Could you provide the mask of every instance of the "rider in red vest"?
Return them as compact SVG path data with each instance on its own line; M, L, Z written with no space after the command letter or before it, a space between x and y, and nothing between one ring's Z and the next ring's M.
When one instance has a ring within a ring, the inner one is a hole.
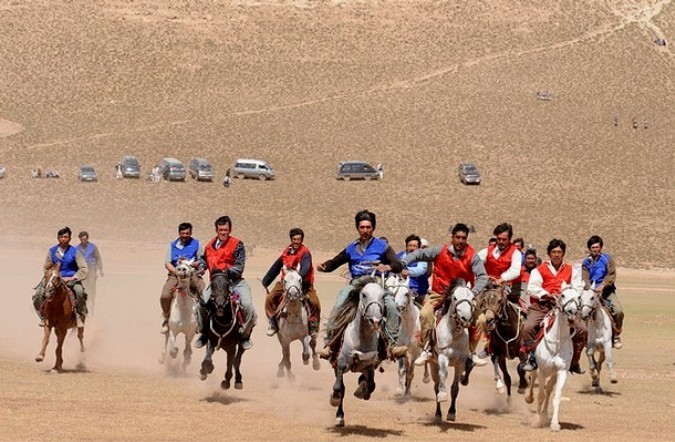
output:
M289 233L291 244L285 248L281 255L272 265L261 281L266 290L284 268L299 268L299 272L302 277L303 292L308 296L309 306L309 333L314 336L318 335L321 313L321 307L319 298L314 288L314 271L311 252L303 243L304 239L304 231L299 228L292 228ZM265 301L265 309L269 322L267 336L273 336L278 330L276 318L283 291L282 281L277 281L272 290L268 291Z
M488 281L484 266L474 249L467 243L469 228L464 224L455 224L451 232L452 236L449 244L430 248L418 249L404 257L400 263L405 267L413 262L420 261L433 262L432 289L425 299L420 315L421 334L420 341L424 349L415 362L416 365L423 365L431 358L431 342L433 331L435 327L435 311L441 308L444 303L447 289L455 278L461 278L471 285L474 294L481 293Z
M478 252L479 257L483 260L490 283L494 286L498 287L504 284L512 285L520 282L520 272L522 260L522 256L520 251L511 241L513 233L512 226L508 223L503 223L495 227L493 233L496 239L496 244L490 245ZM482 313L470 331L471 338L470 347L473 353L481 337L481 331L486 334L486 341L489 341L489 335L485 330L485 318ZM488 357L490 350L486 348L474 361L478 365L484 365L488 362L483 359Z
M527 371L531 371L537 369L537 362L534 353L536 346L536 338L540 330L542 321L551 310L556 297L560 296L561 289L563 284L573 285L580 290L582 286L577 287L577 276L571 265L563 261L567 245L561 239L552 239L549 244L547 250L550 259L544 262L531 272L528 288L531 301L523 331L523 342L520 350L521 361L518 368ZM579 363L582 352L586 345L588 336L586 324L578 317L571 326L576 329L572 339L574 351L569 372L580 374L584 373Z

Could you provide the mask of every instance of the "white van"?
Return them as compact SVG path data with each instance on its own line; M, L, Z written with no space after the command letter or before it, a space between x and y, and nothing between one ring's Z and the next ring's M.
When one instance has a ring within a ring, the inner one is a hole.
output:
M234 165L233 172L234 176L241 179L248 178L256 178L262 181L276 178L272 167L267 162L253 159L238 159Z

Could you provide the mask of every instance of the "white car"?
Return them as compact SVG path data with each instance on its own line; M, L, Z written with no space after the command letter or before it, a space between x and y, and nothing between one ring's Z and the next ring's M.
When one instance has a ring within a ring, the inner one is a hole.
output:
M6 168L2 165L0 165L0 178L4 178L6 174Z

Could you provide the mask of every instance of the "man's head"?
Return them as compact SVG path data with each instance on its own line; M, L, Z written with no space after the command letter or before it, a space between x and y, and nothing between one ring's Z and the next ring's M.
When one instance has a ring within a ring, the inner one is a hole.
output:
M88 232L84 231L82 231L78 234L78 238L80 239L82 245L85 246L88 244L89 235Z
M417 249L421 246L421 241L420 237L414 234L410 234L405 240L406 249L406 253L410 253Z
M537 266L537 262L538 262L536 250L532 249L530 249L526 251L524 265L527 270L531 270L535 268Z
M488 246L498 245L497 238L495 237L490 237L488 241Z
M292 249L297 251L302 245L304 240L304 231L300 228L292 228L289 232L289 236L291 241L291 245Z
M547 248L547 252L550 259L554 267L558 267L562 263L566 250L566 245L564 241L560 239L552 239L549 244Z
M358 212L355 216L355 224L360 237L360 240L364 242L370 240L376 227L376 215L368 210L363 210Z
M229 216L220 216L215 222L215 229L217 237L222 241L225 241L229 236L231 232L232 228L232 224L231 220Z
M57 238L60 246L63 247L67 247L70 243L72 235L72 230L68 227L64 227L57 232Z
M602 238L596 235L592 235L587 242L587 246L593 257L597 258L602 252L604 244Z
M525 248L525 246L524 239L521 237L514 239L512 243L516 249L522 252Z
M192 233L192 226L189 222L185 222L178 225L178 232L179 238L182 243L186 243L190 238Z
M508 223L502 223L495 227L493 231L493 235L495 235L497 247L501 250L505 250L511 242L513 231L512 226Z
M457 252L461 252L466 248L468 239L469 231L468 226L462 223L458 223L452 228L451 232L452 236L451 239L451 243L456 253Z
M420 238L420 248L424 249L429 247L429 241L424 238Z

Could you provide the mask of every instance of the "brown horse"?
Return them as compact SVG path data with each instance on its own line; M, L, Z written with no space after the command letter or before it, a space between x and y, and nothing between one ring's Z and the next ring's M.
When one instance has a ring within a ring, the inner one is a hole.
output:
M45 292L46 300L42 308L45 320L44 332L41 349L35 359L37 363L44 360L46 350L50 337L53 328L57 337L56 358L55 364L51 371L63 372L62 366L63 360L62 354L63 344L68 330L72 328L76 328L76 319L74 309L74 296L72 292L60 275L60 269L58 265L45 272ZM80 344L80 350L83 354L85 348L83 341L84 328L78 328L77 333ZM78 364L78 369L84 369L84 365L82 361Z
M511 399L511 377L508 370L507 361L518 357L522 334L523 324L520 307L515 303L509 300L505 292L505 286L499 287L490 287L482 293L481 306L485 316L484 330L489 334L489 341L488 346L491 351L491 358L494 368L494 376L498 392L503 394L506 389L508 404ZM518 392L523 394L528 386L524 371L519 371L519 383ZM504 378L503 383L499 372L500 368Z

